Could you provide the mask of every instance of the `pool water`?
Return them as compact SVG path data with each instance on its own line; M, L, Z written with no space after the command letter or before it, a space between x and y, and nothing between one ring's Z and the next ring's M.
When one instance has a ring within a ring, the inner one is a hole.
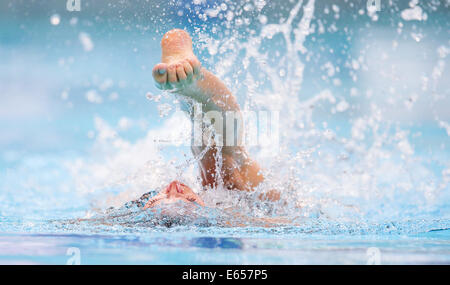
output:
M450 260L448 244L449 230L436 231L424 234L383 236L377 235L341 235L293 234L294 229L279 229L275 232L255 229L242 231L224 231L220 229L212 229L200 232L194 229L181 228L173 231L147 232L108 235L98 234L4 234L0 235L1 264L76 264L78 256L78 264L361 264L448 264Z
M81 12L68 12L63 1L37 3L26 1L1 1L0 6L0 171L0 263L7 264L394 264L450 264L450 94L448 61L450 49L448 38L450 11L448 1L383 1L379 12L366 7L366 1L221 1L122 1L112 4L108 1L82 0ZM218 189L202 193L197 166L189 148L190 120L180 109L179 98L155 88L151 74L152 66L160 61L160 37L171 28L183 28L193 36L195 51L204 66L219 76L236 95L243 110L279 113L279 140L270 144L249 146L249 152L264 168L266 181L259 191L275 188L282 191L282 203L269 204L252 200L252 194L240 194ZM155 216L135 208L119 219L112 219L104 213L127 213L123 205L149 191L158 190L173 179L181 180L202 194L209 207L199 210L199 217L168 226L155 224ZM294 222L266 227L251 223L237 227L224 227L216 222L223 212L212 207L219 201L252 218L283 217ZM106 222L97 222L97 217L107 217Z

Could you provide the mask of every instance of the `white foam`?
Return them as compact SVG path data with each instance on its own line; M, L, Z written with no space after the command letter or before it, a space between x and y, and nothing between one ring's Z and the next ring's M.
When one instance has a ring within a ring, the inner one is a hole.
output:
M433 70L432 66L425 66L420 60L410 61L415 51L423 49L415 42L398 39L395 48L400 54L393 54L393 39L383 40L387 32L374 30L374 36L355 45L360 54L352 54L346 66L354 73L355 85L349 90L352 100L340 99L342 95L331 84L341 84L338 77L345 69L331 57L321 62L323 79L330 84L333 92L321 86L316 95L302 89L303 76L306 69L304 59L322 55L309 50L305 42L314 31L312 25L315 1L296 1L287 18L275 22L266 16L255 19L262 25L260 30L242 37L237 34L215 39L202 32L198 32L198 48L208 53L216 67L214 71L233 89L245 85L244 109L258 108L283 112L280 118L280 152L275 154L263 146L249 149L251 154L263 167L265 181L257 191L281 190L285 204L274 212L294 217L321 217L343 221L361 221L365 219L391 219L408 217L406 204L416 207L432 207L439 196L438 190L448 186L448 180L439 180L416 153L415 142L409 133L396 129L396 135L392 136L391 121L399 122L407 111L413 118L419 108L426 108L419 103L422 95L411 92L399 92L404 84L411 85L414 91L422 88L423 70ZM99 206L119 206L149 190L160 189L173 179L180 179L197 191L201 189L196 161L184 164L179 161L192 158L189 147L183 148L190 139L191 124L187 117L176 112L172 114L164 96L149 94L150 104L156 104L163 117L161 127L150 130L144 137L134 142L123 139L119 131L129 126L125 119L114 128L96 117L95 144L92 157L69 164L79 190L91 193L109 193L108 199L99 199ZM254 197L247 198L244 194L225 190L220 188L202 194L208 206L220 202L225 206L238 206L243 213L255 216L261 215L265 212L253 205ZM339 117L353 116L348 120L350 131L335 129L330 122L317 121L321 112L334 117L332 110L340 112ZM175 160L164 157L164 147L174 146L181 152ZM444 65L439 62L430 78L436 81L442 77ZM264 45L277 45L276 61L272 61ZM322 32L336 30L338 26L323 22ZM235 72L236 65L243 74L245 84L240 84ZM441 47L436 53L441 60L446 51ZM448 123L438 122L448 132ZM433 181L440 189L422 181ZM281 37L284 45L278 46ZM332 8L336 14L339 9ZM321 33L320 26L316 33ZM412 53L405 53L405 48Z

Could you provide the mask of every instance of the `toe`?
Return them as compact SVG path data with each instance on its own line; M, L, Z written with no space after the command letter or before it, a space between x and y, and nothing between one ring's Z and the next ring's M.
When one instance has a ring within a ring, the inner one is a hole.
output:
M181 64L179 64L176 69L176 71L179 83L184 84L187 78L187 76L185 72L184 66Z
M163 63L158 63L160 64L155 65L153 69L152 75L153 75L155 81L160 84L165 84L167 80L167 64Z
M187 80L191 79L193 76L193 69L190 63L186 60L182 62L185 73L187 77Z
M187 59L191 66L193 70L194 75L199 75L200 73L201 65L198 59L194 57Z
M168 66L168 82L171 84L175 84L177 81L177 75L176 68L176 64L172 64Z

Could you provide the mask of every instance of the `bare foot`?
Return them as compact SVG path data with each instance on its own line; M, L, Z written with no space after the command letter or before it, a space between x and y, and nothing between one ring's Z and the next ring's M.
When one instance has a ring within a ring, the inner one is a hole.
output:
M192 47L192 41L188 33L183 30L177 29L173 29L164 35L161 42L162 52L162 62L155 65L153 69L153 76L158 88L163 89L178 89L190 84L200 75L201 64L193 52Z

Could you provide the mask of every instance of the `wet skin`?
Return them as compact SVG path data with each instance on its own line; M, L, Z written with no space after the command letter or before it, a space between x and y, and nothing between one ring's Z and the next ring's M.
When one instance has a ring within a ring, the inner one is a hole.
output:
M201 66L200 62L194 54L192 47L192 40L188 33L179 29L173 29L166 33L161 40L161 46L162 52L161 63L156 64L153 69L152 74L158 88L165 90L171 90L202 105L202 110L206 112L212 110L233 111L240 115L240 109L236 99L224 83L213 74ZM227 146L219 148L214 145L191 147L194 157L198 155L207 148L205 154L199 159L199 167L202 184L205 188L212 188L218 185L217 176L220 172L225 187L231 190L252 191L264 180L257 162L251 159L243 146ZM177 181L173 181L161 192L149 200L144 209L154 207L162 203L172 203L177 201L196 202L200 205L204 205L203 201L187 186ZM273 190L258 196L263 200L271 200L275 201L281 199L278 191ZM219 153L222 161L220 169L217 169Z
M201 206L205 206L204 202L198 195L193 192L193 190L184 184L177 181L172 181L166 188L156 195L148 200L146 204L143 209L152 208L163 203L169 204L174 203L181 201L189 203L196 203Z

